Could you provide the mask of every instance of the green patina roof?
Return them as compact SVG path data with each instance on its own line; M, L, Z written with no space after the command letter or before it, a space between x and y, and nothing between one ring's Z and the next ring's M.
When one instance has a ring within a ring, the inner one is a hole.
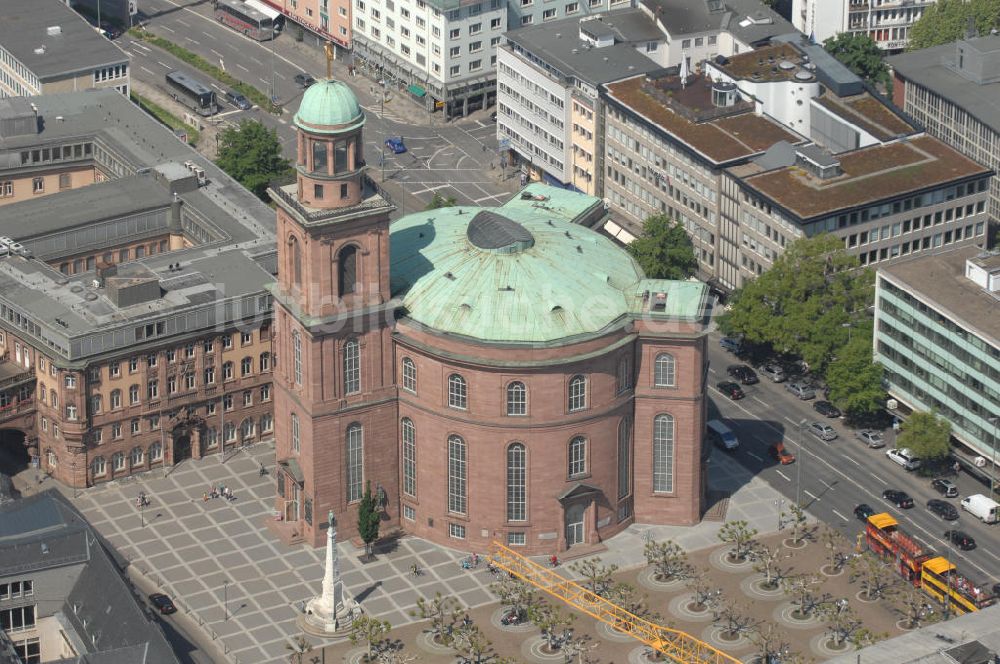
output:
M314 133L339 133L362 125L365 119L356 96L346 84L331 79L318 81L309 87L303 95L299 108L294 117L295 124L301 128ZM338 129L323 129L336 125Z
M698 318L707 288L700 283L647 280L631 257L609 239L572 221L599 203L600 199L541 185L533 185L526 190L546 200L515 200L499 208L456 207L435 209L406 216L391 225L392 295L400 297L409 318L434 330L494 342L544 342L597 333L626 316L643 309L642 291L668 292L668 307L660 316Z

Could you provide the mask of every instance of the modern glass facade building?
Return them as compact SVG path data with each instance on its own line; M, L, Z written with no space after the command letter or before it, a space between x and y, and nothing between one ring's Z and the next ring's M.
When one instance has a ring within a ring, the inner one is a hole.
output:
M952 424L952 435L976 454L991 461L995 446L1000 445L997 435L1000 413L1000 255L971 246L919 257L880 269L877 276L876 293L875 359L885 367L889 394L913 410L935 410Z

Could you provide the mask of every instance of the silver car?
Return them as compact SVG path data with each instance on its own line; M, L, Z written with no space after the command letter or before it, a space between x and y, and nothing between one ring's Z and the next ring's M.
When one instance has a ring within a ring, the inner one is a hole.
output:
M884 438L881 432L870 429L864 429L856 433L856 437L870 448L875 449L881 448L885 446Z
M810 385L803 383L791 383L785 386L787 390L802 400L809 400L815 398L815 391Z
M808 430L811 434L824 441L830 441L835 439L839 436L830 425L819 422L814 422L809 425Z
M766 376L773 382L778 383L786 381L786 374L780 366L773 364L766 364L759 367L759 372Z

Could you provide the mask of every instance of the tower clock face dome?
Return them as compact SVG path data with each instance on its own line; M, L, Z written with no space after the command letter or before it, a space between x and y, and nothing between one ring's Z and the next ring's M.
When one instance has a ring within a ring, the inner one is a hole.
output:
M304 94L299 108L294 118L294 122L299 128L312 133L338 133L352 129L364 124L365 118L357 98L353 91L344 82L333 80L320 80L308 88Z

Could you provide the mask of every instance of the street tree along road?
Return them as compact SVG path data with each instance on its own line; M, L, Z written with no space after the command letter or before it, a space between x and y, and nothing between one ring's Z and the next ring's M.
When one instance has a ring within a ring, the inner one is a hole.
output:
M901 426L897 441L897 446L909 448L917 457L927 460L932 460L944 458L950 453L950 423L933 413L921 412L913 412Z
M252 120L243 120L237 126L224 129L219 136L220 145L217 163L223 170L264 201L269 200L266 191L271 181L292 172L289 160L282 158L282 147L275 130L265 127L262 123Z
M663 214L649 216L644 222L642 234L627 246L627 250L636 260L647 277L653 279L668 279L683 280L693 275L697 268L697 261L691 240L681 223Z

